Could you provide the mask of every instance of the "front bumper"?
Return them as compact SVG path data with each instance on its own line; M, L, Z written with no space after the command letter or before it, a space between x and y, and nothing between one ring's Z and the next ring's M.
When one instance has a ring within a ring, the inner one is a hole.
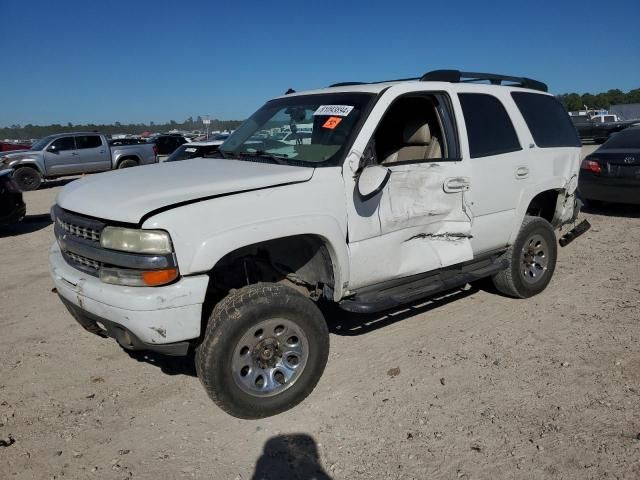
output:
M151 350L172 354L185 354L189 341L199 337L201 328L202 307L209 280L207 275L184 277L170 285L159 287L129 287L107 284L94 277L72 267L64 259L58 245L54 243L49 250L49 267L57 292L74 317L88 330L101 335L113 337L125 348Z
M0 225L8 225L19 222L25 217L26 213L26 205L22 202L17 204L15 209L12 210L9 214L4 217L0 216Z

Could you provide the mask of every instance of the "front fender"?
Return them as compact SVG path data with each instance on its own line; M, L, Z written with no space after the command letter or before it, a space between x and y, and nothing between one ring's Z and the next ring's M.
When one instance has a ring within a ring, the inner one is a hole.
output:
M14 170L20 167L25 166L29 166L34 168L44 175L46 173L44 168L42 167L42 163L38 159L30 158L22 159L18 160L10 161L7 166Z
M143 223L143 228L155 228L167 230L172 238L180 270L183 275L197 274L211 271L221 258L239 248L270 240L298 235L311 235L321 238L330 254L334 276L334 290L336 298L341 298L344 283L349 281L349 257L346 239L347 231L343 184L339 169L323 168L315 173L312 180L302 183L234 194L177 207L158 213Z

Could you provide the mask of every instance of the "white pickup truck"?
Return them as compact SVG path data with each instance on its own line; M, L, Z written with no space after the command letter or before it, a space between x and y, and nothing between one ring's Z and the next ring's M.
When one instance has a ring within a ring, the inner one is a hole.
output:
M219 150L218 158L198 158L102 174L68 184L60 193L52 210L56 239L49 252L50 271L61 299L78 322L91 332L116 339L124 348L153 350L181 356L194 351L198 374L210 397L227 412L240 418L260 418L290 409L310 394L323 372L329 352L329 332L318 302L331 302L350 312L384 311L489 276L501 293L523 299L543 291L553 276L557 252L555 230L576 220L579 209L575 197L581 145L568 115L543 83L525 78L442 70L411 79L374 83L345 83L318 90L287 94L267 102L229 137ZM312 123L310 143L287 144L262 133ZM572 238L587 227L572 230Z

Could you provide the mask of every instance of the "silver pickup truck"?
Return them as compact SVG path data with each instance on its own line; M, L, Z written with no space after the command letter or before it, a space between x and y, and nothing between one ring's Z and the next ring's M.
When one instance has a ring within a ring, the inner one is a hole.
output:
M63 176L97 172L130 167L157 162L157 153L155 145L151 144L124 145L111 147L106 137L101 134L90 132L78 132L52 135L44 138L34 143L31 149L7 154L0 156L0 168L10 168L14 171L13 176L14 180L23 191L36 190L41 184L43 180Z

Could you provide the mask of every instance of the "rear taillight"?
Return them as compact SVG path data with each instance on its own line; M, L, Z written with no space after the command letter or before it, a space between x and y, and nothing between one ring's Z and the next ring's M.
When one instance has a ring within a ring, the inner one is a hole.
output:
M602 168L600 164L597 160L593 159L585 159L582 163L581 168L597 175L600 175L602 172Z

